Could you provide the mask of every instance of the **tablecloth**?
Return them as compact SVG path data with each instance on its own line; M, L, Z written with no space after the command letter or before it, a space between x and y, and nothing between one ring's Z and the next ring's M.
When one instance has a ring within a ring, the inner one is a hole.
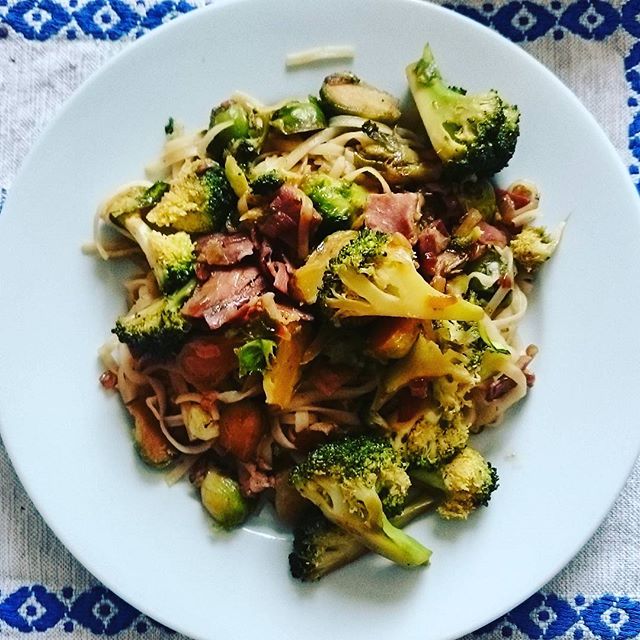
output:
M0 210L21 162L38 135L72 91L130 42L180 14L199 9L201 4L182 0L0 0ZM447 6L496 30L552 69L579 97L604 128L640 190L640 0L617 1L605 0L469 0ZM44 637L92 638L103 635L126 639L178 640L182 637L154 622L105 588L76 561L49 530L32 505L14 473L4 449L0 443L0 638ZM468 637L488 639L507 638L618 639L640 637L640 467L638 463L612 510L588 544L556 578L507 615ZM531 505L544 517L544 504ZM567 163L581 161L579 157L568 158Z

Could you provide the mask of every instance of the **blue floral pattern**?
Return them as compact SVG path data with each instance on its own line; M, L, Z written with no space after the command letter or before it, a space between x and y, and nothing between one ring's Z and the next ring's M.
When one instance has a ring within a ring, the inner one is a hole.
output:
M99 40L119 40L125 38L135 38L177 16L195 9L200 0L74 0L0 0L0 37L8 37L9 29L29 40L44 41L54 38L76 39L81 37ZM604 0L587 0L535 2L531 0L511 0L503 3L488 1L474 7L460 3L444 3L450 8L494 29L514 42L530 42L546 36L561 41L567 33L587 40L602 41L620 31L636 38L640 38L640 0L628 0L617 7ZM631 113L631 123L629 127L629 149L634 162L628 167L640 192L640 110L638 106L638 93L640 89L640 43L635 43L625 58L625 70L630 90L628 102Z
M26 633L50 631L55 636L60 630L68 633L79 627L97 636L112 636L124 631L143 634L152 628L161 628L170 634L170 630L142 614L106 588L98 586L76 593L72 587L66 587L58 591L48 589L42 585L20 586L10 593L0 594L0 638L4 630L14 630ZM640 600L625 596L606 595L590 599L580 594L569 600L552 593L536 593L508 614L471 635L480 639L498 634L505 638L525 637L534 640L549 640L562 637L577 640L595 637L604 640L626 640L640 637Z
M25 633L50 631L54 635L61 630L69 634L78 626L98 636L112 636L124 631L134 631L142 634L153 627L159 627L171 633L171 631L139 612L112 592L101 586L96 586L77 594L72 587L66 587L58 591L52 591L41 585L20 586L12 593L4 594L0 593L0 638L3 634L3 629L20 631Z

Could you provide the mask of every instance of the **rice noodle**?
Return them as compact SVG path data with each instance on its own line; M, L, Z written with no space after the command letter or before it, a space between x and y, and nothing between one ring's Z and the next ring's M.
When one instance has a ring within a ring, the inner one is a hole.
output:
M298 233L298 257L302 260L306 259L309 253L310 231L310 227L314 211L313 204L310 198L303 194L299 216Z
M211 448L213 442L205 442L201 444L191 446L183 444L174 438L167 428L164 418L163 413L162 403L157 396L151 396L145 400L148 407L156 419L167 441L177 450L182 453L189 455L199 454Z
M242 392L238 391L231 391L221 392L216 394L216 399L225 404L231 404L247 398L256 396L262 394L262 388L260 385L256 385Z
M199 459L199 455L184 455L179 459L165 475L164 479L167 485L171 486L175 484L184 477Z
M319 145L334 137L338 131L338 127L329 127L312 136L283 158L282 168L285 170L290 170L297 164L312 150Z
M285 449L290 450L294 450L298 447L288 438L286 436L282 430L281 422L277 416L274 416L271 423L271 434L274 441L280 446Z
M344 176L344 179L352 181L359 175L364 173L368 173L372 175L380 182L382 189L383 193L391 193L391 188L386 180L378 170L372 167L361 167Z
M357 426L361 424L361 421L355 412L346 411L338 409L316 405L309 405L307 406L300 406L296 408L297 413L303 411L316 413L330 417L334 419L341 424L353 426Z
M320 62L344 59L352 59L355 55L355 47L348 45L325 45L327 46L316 47L288 54L285 59L286 67L289 68L304 66Z

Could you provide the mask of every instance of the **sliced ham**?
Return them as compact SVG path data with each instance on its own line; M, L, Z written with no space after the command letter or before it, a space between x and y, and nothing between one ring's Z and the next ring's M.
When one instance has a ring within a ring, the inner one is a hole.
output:
M441 219L436 219L424 228L420 233L418 237L417 248L417 252L422 271L425 275L432 276L436 274L438 270L438 258L446 249L450 241L450 237L445 225Z
M418 193L409 192L405 193L394 193L372 194L368 197L367 204L363 214L365 227L387 233L397 232L404 235L413 245L418 238L417 220L420 214L421 197Z
M482 221L477 224L481 231L481 235L478 241L480 244L497 246L501 247L505 247L508 241L505 233L496 227L486 222Z
M238 478L240 487L242 494L248 497L253 497L265 490L274 487L275 483L275 476L259 469L255 463L251 462L238 462Z
M299 232L300 216L304 195L298 188L285 184L278 191L268 207L268 214L259 224L260 231L269 238L276 239L297 250L299 243ZM318 227L322 219L314 209L310 219L305 221L305 231L309 239Z
M196 318L204 318L210 329L215 330L242 315L242 307L254 297L264 292L266 288L266 283L257 267L250 266L221 270L214 270L207 281L197 287L193 294L182 309L182 313L188 316Z
M274 258L274 249L271 243L265 238L254 232L252 235L254 245L257 249L260 266L265 277L270 281L274 288L282 293L287 294L288 290L289 281L294 269L290 262L284 253L280 251L278 256Z
M242 234L213 233L199 239L196 244L196 258L198 262L216 266L224 266L235 265L253 253L253 244L250 238Z

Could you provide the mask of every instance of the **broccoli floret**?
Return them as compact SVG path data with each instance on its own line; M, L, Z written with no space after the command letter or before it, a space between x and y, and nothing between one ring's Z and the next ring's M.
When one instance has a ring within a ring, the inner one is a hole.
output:
M250 187L252 192L257 195L271 195L277 191L285 182L284 178L275 170L270 170L258 176L250 182Z
M444 492L444 498L437 508L438 514L447 519L465 519L476 509L481 506L487 506L493 492L498 486L498 472L478 451L470 447L466 447L449 462L435 471L428 471L424 469L416 469L411 472L412 477L428 485Z
M184 232L165 234L152 229L136 214L125 216L121 222L141 248L154 274L162 292L167 293L175 290L187 282L193 277L195 264L194 245L189 235Z
M366 204L368 196L368 191L356 183L347 180L334 178L326 174L318 172L311 174L304 179L300 185L301 190L311 199L317 211L323 217L319 233L325 235L341 229L350 229L357 216L361 213Z
M329 262L324 274L318 297L320 303L334 319L352 316L377 316L404 317L420 319L442 319L478 320L483 316L482 308L451 295L441 293L429 285L416 270L412 250L408 242L398 234L389 235L375 230L363 229L344 245Z
M104 213L104 218L118 224L118 219L128 214L137 214L142 215L150 208L156 205L169 188L168 183L161 181L157 181L148 188L140 186L133 186L120 193L110 201L108 209Z
M387 439L369 436L358 436L320 446L292 470L291 482L303 496L318 506L328 519L349 533L370 549L401 565L410 566L426 564L429 560L431 552L401 530L393 526L387 517L387 513L397 513L403 506L410 483L404 464Z
M227 179L224 169L216 163L201 171L197 170L197 163L192 163L185 168L173 182L158 204L147 214L147 220L156 227L167 228L173 231L184 231L190 233L203 233L220 230L236 211L237 198Z
M352 535L329 521L317 510L312 510L306 514L294 531L293 549L289 557L290 570L293 577L302 581L313 581L318 580L331 572L352 562L369 552L368 548ZM400 528L431 509L435 501L433 495L419 495L412 498L399 514L389 519L394 526Z
M469 428L468 421L461 419L454 419L450 421L444 419L442 409L436 403L425 401L424 405L412 419L401 423L395 414L387 422L387 427L393 439L394 446L409 464L416 467L432 470L449 461L468 444L469 437Z
M184 232L165 234L152 229L142 218L140 212L145 206L141 203L157 201L162 197L163 187L156 187L166 183L157 183L136 198L140 208L129 211L115 210L109 211L109 217L113 223L127 230L140 247L144 254L155 276L161 291L166 293L177 289L193 277L195 264L194 245L189 235Z
M557 240L552 237L544 227L532 227L530 226L525 228L511 240L510 245L514 259L522 269L529 273L534 273L551 257L557 245Z
M490 176L498 172L508 164L514 152L519 133L519 112L517 108L505 102L497 92L492 90L485 93L468 95L463 90L446 86L430 49L426 44L421 60L409 65L406 70L411 92L434 150L443 162L446 174L452 178L460 178L474 174L478 176Z
M182 344L191 328L191 324L180 312L182 306L191 294L196 285L193 279L171 295L161 297L142 309L131 312L119 318L112 332L116 334L119 340L127 345L137 354L145 354L163 356L177 351Z
M319 511L313 511L294 531L293 549L289 557L290 572L293 577L302 581L314 581L335 570L355 560L368 552L368 548L352 535L330 522Z

